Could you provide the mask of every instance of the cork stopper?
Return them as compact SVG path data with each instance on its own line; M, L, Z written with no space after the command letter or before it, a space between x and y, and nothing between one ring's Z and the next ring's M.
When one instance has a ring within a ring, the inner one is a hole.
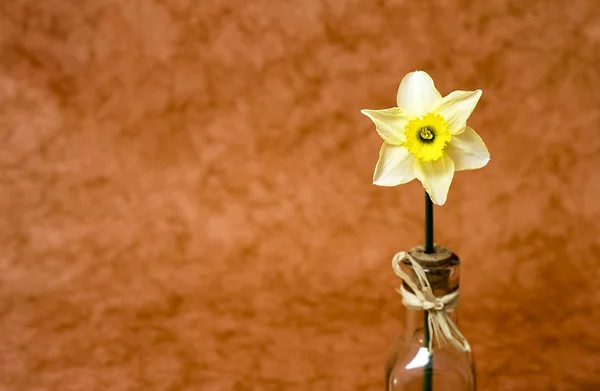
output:
M413 258L423 269L436 296L442 296L453 292L459 288L460 266L460 260L458 256L449 249L443 246L435 244L434 248L434 252L429 254L425 253L424 246L420 245L413 248L409 253ZM412 271L412 267L408 259L403 259L403 269ZM405 289L409 287L405 283Z
M425 252L425 247L422 245L417 246L410 250L409 254L424 268L432 268L449 267L460 264L460 260L459 257L446 247L436 244L434 246L434 252L429 254ZM403 262L409 265L408 259Z

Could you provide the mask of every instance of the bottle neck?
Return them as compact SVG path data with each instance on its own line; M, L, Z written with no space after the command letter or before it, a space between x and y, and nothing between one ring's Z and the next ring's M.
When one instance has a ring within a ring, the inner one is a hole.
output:
M460 261L458 256L445 247L437 246L434 253L430 254L424 252L423 246L417 246L409 253L414 261L418 263L426 277L433 293L438 299L459 290L460 270ZM405 336L406 340L411 341L420 340L421 344L424 337L425 319L425 311L413 309L405 308ZM400 266L406 275L413 276L412 281L418 280L412 264L406 257ZM448 311L449 316L454 323L458 322L456 308L452 310ZM404 282L403 288L412 292L409 286Z
M410 309L405 307L404 334L405 341L410 342L415 342L421 344L423 343L425 323L425 311ZM457 309L447 312L454 323L458 325L458 318Z

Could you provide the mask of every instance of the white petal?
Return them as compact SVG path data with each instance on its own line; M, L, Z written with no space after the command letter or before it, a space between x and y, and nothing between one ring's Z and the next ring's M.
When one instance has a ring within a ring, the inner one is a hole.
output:
M442 205L446 202L448 191L454 175L454 163L450 157L445 153L444 156L434 161L421 162L417 160L415 161L414 168L415 175L422 183L425 189L433 202L438 205Z
M415 156L402 146L390 145L384 142L380 151L380 156L375 169L373 180L373 184L380 186L394 186L409 182L415 178L413 166L414 168Z
M405 109L415 116L419 117L430 112L440 104L442 97L435 87L433 80L426 72L420 71L416 71L408 74L404 77L400 84L397 95L397 103L398 107Z
M410 119L409 114L404 110L396 107L394 108L379 110L361 110L361 113L369 117L375 125L378 133L386 143L394 145L401 145L405 140L405 127Z
M481 138L473 129L467 126L464 132L458 135L452 136L451 141L445 150L454 162L456 171L477 169L486 165L490 159L489 151Z
M441 103L436 112L444 117L444 118L448 124L448 129L451 135L459 134L463 132L465 128L467 119L468 119L478 102L482 94L482 90L478 90L474 91L454 91L443 98Z

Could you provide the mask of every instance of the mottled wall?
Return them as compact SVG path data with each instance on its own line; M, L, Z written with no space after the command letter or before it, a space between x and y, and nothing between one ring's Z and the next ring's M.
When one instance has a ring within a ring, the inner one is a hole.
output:
M475 347L481 390L600 390L599 282L600 176L600 9L596 0L517 1L187 0L3 0L0 11L0 390L48 391L141 390L382 390L385 351L399 331L403 312L389 260L394 252L422 242L422 190L418 183L391 189L370 185L381 139L359 109L391 107L402 75L417 68L430 72L443 94L455 89L482 89L485 93L470 123L487 142L493 160L484 170L458 173L446 205L437 209L436 240L451 247L463 257L462 329Z

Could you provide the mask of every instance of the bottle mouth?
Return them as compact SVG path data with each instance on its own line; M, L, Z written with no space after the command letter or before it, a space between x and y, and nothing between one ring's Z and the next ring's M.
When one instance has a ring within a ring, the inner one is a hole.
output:
M409 254L424 268L445 268L455 266L460 264L460 258L448 248L435 243L433 253L426 253L423 245L417 246L410 250ZM408 260L404 260L403 263L408 265L410 264Z
M413 248L409 253L416 262L423 268L434 294L439 297L449 294L459 289L460 269L460 258L448 248L440 245L434 245L434 253L425 253L425 249L422 245ZM413 273L412 266L409 261L406 259L402 261L402 267L406 272ZM403 287L411 292L413 291L403 282Z

